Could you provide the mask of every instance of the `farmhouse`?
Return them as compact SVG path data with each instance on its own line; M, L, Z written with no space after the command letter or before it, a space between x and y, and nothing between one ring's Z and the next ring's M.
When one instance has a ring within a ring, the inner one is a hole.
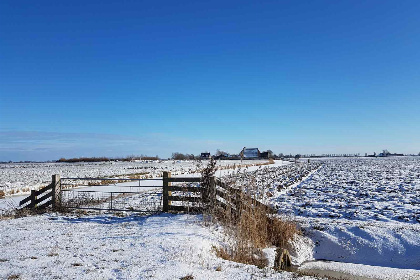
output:
M260 152L258 148L248 148L244 147L240 154L245 159L256 159L260 157Z
M206 152L205 153L201 153L200 158L203 159L209 159L211 157L210 153Z

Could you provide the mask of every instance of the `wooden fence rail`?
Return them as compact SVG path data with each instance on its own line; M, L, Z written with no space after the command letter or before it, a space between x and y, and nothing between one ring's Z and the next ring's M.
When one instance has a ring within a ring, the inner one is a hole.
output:
M203 187L201 186L193 187L195 186L172 186L172 182L185 183L197 183L201 182L201 177L171 177L171 172L163 172L163 212L175 211L188 212L202 212L203 209L202 204L202 199ZM182 205L173 205L172 202L183 202ZM172 191L173 192L181 192L181 195L173 195Z
M19 202L19 206L21 206L24 208L29 208L44 209L49 206L56 208L60 205L61 197L61 184L60 175L53 175L51 184L39 190L31 190L31 195Z

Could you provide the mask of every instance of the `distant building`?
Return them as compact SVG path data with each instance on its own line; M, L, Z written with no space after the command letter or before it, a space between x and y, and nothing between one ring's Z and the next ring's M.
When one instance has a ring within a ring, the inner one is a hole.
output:
M210 153L201 153L200 157L203 159L209 159L211 157Z
M217 155L215 155L212 157L216 160L223 159L230 159L230 155L226 153L221 153Z
M260 156L259 157L264 159L268 159L269 157L269 152L267 151L263 152L260 152Z
M258 148L248 148L244 147L241 153L241 156L245 159L255 159L260 157L260 152Z
M231 154L230 156L229 154L229 159L236 160L240 160L241 158L239 154Z

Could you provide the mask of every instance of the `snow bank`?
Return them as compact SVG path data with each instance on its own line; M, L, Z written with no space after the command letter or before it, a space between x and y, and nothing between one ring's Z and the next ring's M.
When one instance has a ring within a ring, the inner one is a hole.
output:
M320 276L330 276L338 279L363 280L377 279L386 280L416 280L420 279L420 271L409 269L399 269L384 267L366 265L346 263L317 261L315 262L309 262L303 265L299 269L299 271L314 274Z
M297 219L304 229L306 233L313 241L315 245L313 258L354 263L401 268L420 269L420 225L415 225L398 222L377 222L355 221L345 221L326 219L315 219L302 218Z

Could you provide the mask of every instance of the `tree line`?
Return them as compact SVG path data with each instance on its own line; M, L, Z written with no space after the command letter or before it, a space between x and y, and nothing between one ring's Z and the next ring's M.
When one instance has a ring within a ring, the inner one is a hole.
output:
M83 157L69 158L65 158L63 157L56 161L57 162L71 163L82 162L99 162L120 161L125 161L146 160L160 160L159 156L154 156L139 155L141 156L136 156L116 157L113 158L109 157Z

